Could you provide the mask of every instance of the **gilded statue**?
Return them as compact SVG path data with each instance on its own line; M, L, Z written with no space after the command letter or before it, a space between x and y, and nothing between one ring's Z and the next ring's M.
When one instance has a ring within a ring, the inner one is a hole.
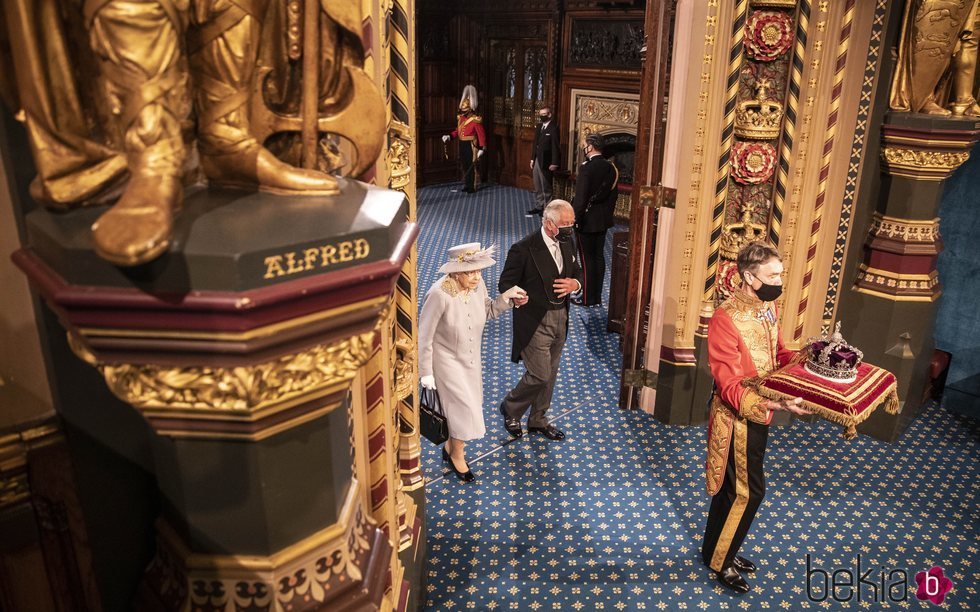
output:
M169 248L175 214L181 206L184 186L205 177L211 184L284 194L335 195L341 189L336 174L358 175L375 163L385 139L385 99L364 69L361 4L347 0L4 0L4 17L11 50L16 89L5 96L26 127L38 173L30 188L34 199L58 209L113 203L92 226L94 247L101 258L126 267L151 261Z
M890 106L893 110L924 113L942 116L980 116L980 108L975 97L975 81L977 62L978 32L980 28L980 0L907 0L905 10L899 49L899 59L891 89Z

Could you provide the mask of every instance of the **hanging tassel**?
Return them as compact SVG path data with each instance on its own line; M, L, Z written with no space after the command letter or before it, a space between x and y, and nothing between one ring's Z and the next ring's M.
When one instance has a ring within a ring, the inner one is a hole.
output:
M893 390L888 395L886 399L884 408L887 413L894 415L899 414L900 410L900 404L898 396L897 391Z

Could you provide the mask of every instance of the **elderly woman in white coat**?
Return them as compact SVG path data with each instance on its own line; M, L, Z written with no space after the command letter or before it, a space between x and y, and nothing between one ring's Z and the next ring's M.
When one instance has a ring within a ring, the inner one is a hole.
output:
M450 437L443 449L443 457L462 481L469 482L476 479L465 460L465 442L481 438L484 434L481 346L484 327L487 320L495 318L511 307L525 304L528 298L522 288L514 287L491 301L480 271L495 264L492 258L494 247L482 249L479 243L469 243L449 248L449 261L438 270L442 275L427 292L421 311L419 329L419 363L422 387L437 389L446 418Z

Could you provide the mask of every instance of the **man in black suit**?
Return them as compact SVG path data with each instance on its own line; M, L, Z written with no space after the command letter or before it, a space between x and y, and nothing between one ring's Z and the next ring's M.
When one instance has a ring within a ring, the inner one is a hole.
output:
M528 211L528 215L541 215L544 208L552 199L553 172L558 169L559 151L559 130L553 117L550 107L544 107L539 110L539 124L536 129L532 159L530 165L532 172L537 206Z
M526 305L514 311L512 359L515 363L523 360L526 372L516 386L509 392L500 405L500 411L504 417L506 430L515 438L523 435L520 420L529 407L528 431L539 433L552 440L564 439L564 434L548 422L546 413L550 406L562 350L567 336L569 296L581 290L582 284L581 268L575 258L572 243L574 212L570 203L563 200L554 200L545 207L541 229L516 242L510 249L497 287L501 293L516 285L526 290L529 299Z
M602 136L598 134L587 134L581 144L587 160L580 168L576 178L576 190L573 202L575 212L579 260L584 271L584 287L581 299L573 299L573 303L584 306L596 306L601 304L605 265L604 247L607 229L613 226L613 215L618 194L618 171L614 164L605 159L601 152L604 145Z

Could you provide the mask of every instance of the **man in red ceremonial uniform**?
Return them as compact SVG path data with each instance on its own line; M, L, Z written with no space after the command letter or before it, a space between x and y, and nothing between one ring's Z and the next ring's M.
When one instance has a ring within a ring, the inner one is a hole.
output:
M467 85L464 89L459 106L459 112L457 118L457 129L442 137L444 143L453 138L459 139L459 162L462 166L464 187L462 191L466 193L475 193L475 178L477 161L483 156L486 144L485 132L482 123L482 117L476 113L478 102L476 88L472 85Z
M708 424L708 452L706 466L707 490L712 497L702 549L703 560L717 575L720 582L739 593L748 592L751 588L739 572L754 572L756 568L752 562L737 554L764 496L765 487L763 465L769 426L774 411L782 410L801 415L808 413L800 406L801 399L773 401L764 398L743 383L765 376L790 362L797 354L784 347L779 330L775 301L782 292L781 277L783 266L777 251L767 244L756 242L745 246L738 254L737 265L743 286L716 309L708 327L708 359L715 385Z

